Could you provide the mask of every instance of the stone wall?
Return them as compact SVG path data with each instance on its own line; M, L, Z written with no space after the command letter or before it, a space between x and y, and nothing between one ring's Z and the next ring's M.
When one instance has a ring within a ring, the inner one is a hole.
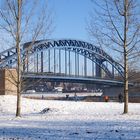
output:
M4 74L5 76L5 71L1 69L0 72L0 95L4 95L5 93L5 81L4 78L5 80L4 76L5 78Z
M17 74L16 69L1 69L0 72L0 95L1 95L16 94L17 90L16 83L17 78Z

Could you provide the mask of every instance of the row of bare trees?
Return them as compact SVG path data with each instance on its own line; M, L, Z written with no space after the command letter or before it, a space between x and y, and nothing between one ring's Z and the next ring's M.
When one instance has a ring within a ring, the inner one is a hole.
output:
M17 50L17 63L16 67L17 73L17 77L14 82L16 83L17 91L17 103L16 116L19 117L21 116L21 90L22 80L21 76L22 70L22 65L21 54L20 50L22 42L32 41L33 43L36 39L40 38L44 38L50 34L52 30L52 15L50 10L49 12L48 4L47 0L32 0L4 0L1 2L0 13L0 30L3 31L3 30L7 32L11 38L13 43L11 46L15 46Z
M96 0L91 0L95 6L94 7L94 12L90 14L90 19L88 23L88 27L87 28L89 33L92 37L93 41L97 43L97 45L103 48L107 48L114 50L110 53L116 54L114 52L115 50L117 55L113 56L115 58L119 56L120 58L120 62L124 67L124 98L125 96L124 103L124 113L128 113L128 97L129 77L131 77L132 76L128 73L131 67L131 64L135 62L134 60L138 60L139 59L140 49L139 44L140 46L140 5L139 1L133 0L104 0L100 1ZM139 65L138 63L135 65Z

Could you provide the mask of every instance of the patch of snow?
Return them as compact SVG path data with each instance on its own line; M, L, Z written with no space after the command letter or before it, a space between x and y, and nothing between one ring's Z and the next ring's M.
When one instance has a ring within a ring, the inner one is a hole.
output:
M29 139L34 140L42 139L52 140L56 139L57 140L78 140L76 139L86 140L84 139L90 140L94 139L99 140L140 140L140 103L129 103L129 113L125 115L121 113L123 113L123 103L111 102L83 102L77 101L79 102L70 101L42 100L38 100L22 98L22 118L15 118L16 102L16 96L6 95L4 96L0 96L0 140L12 139L16 140L18 139L25 140ZM47 112L39 113L44 110Z

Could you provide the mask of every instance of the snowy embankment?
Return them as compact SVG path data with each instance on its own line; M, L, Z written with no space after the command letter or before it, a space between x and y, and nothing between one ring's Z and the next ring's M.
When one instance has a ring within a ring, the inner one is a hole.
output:
M22 98L22 118L15 118L16 102L16 96L0 96L0 139L25 139L25 140L29 139L33 140L38 139L50 139L54 140L65 139L78 140L76 139L103 140L116 140L120 139L125 140L140 140L140 104L130 103L129 106L129 114L123 116L123 104L121 103L110 102L106 103L100 102L87 102L61 101L41 100L37 100ZM45 108L49 109L45 114L40 112Z

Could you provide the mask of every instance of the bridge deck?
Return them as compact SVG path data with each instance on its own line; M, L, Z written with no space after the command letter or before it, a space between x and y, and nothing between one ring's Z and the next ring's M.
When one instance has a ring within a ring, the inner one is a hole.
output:
M62 82L60 81L67 82L82 83L94 83L99 84L110 85L119 86L123 86L123 81L112 80L108 79L104 79L92 77L84 77L76 76L78 77L74 76L70 76L64 75L66 76L51 75L45 75L39 74L41 75L37 74L29 74L27 73L23 75L23 78L27 78L30 79L30 78L35 79L45 79L48 81Z

